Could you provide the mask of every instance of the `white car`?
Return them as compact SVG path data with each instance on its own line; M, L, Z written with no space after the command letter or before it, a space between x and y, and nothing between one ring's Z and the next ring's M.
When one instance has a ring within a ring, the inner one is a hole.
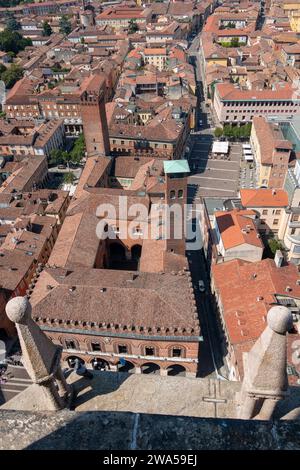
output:
M199 291L201 292L205 292L206 288L205 287L204 281L203 280L199 280Z

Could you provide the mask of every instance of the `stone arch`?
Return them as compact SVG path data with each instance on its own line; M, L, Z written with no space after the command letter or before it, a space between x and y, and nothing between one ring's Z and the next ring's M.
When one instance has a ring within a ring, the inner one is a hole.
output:
M142 354L149 357L153 356L157 356L159 355L158 351L158 347L155 345L150 343L144 344L144 342L141 346L142 350ZM148 352L148 348L149 350L151 349L153 350L153 354L149 354Z
M185 376L186 374L186 368L180 364L173 364L169 366L168 366L166 370L167 370L167 375L172 376Z
M110 366L109 362L101 358L95 357L93 358L92 358L90 362L94 370L110 370Z
M141 366L141 372L144 374L159 374L160 372L160 366L157 364L153 362L147 362L142 365Z
M180 344L174 344L168 348L168 357L178 357L185 358L186 356L186 348ZM177 355L177 351L175 350L181 350L181 355Z
M123 338L118 339L120 340L114 341L113 345L113 349L116 354L131 354L131 344L125 340L124 342L123 339ZM123 346L127 348L126 351L127 352L120 350L119 346L123 347Z
M108 265L107 261L107 257L106 254L104 254L103 259L103 269L107 269Z
M83 342L84 344L84 348L92 352L95 351L99 351L95 349L93 349L92 344L99 344L100 348L99 352L105 352L105 342L102 340L100 340L96 337L92 337L94 338L86 337Z
M109 246L109 257L111 261L115 261L119 260L124 261L126 260L126 251L124 245L118 242L111 242Z
M81 364L85 364L85 361L80 357L73 355L66 357L65 361L67 362L69 367L72 368L74 368L75 364L75 360L77 359L79 360Z
M126 361L125 365L118 364L118 372L126 372L131 373L129 372L134 372L135 366L132 362L126 360Z
M79 344L78 340L71 336L66 336L68 337L63 338L63 345L64 349L69 350L67 349L72 349L79 350ZM72 342L73 343L75 347L74 348L69 346L72 346Z
M142 250L142 246L140 244L136 244L131 247L131 259L134 261L138 262L141 256Z

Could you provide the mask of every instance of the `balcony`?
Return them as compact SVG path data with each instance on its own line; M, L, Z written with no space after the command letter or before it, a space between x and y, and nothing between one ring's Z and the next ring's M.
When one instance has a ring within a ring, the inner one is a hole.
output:
M286 236L289 241L294 244L300 246L300 235L293 235L287 234L287 236ZM295 255L297 255L296 252ZM299 254L300 256L300 253Z
M288 223L288 227L291 228L300 228L300 220L298 221L291 221Z

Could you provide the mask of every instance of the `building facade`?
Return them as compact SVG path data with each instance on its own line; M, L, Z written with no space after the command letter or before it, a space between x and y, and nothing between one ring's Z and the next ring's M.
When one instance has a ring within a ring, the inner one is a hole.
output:
M299 112L300 103L300 99L294 95L294 91L291 86L286 83L276 89L254 90L242 90L230 83L216 83L213 105L219 122L223 124L239 124L251 122L255 116L282 116L286 117L291 116Z

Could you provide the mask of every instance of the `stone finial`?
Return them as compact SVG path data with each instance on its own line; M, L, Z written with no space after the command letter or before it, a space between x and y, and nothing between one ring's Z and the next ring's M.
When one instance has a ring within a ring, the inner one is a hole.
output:
M267 317L267 323L270 329L279 334L285 334L292 328L293 322L291 313L287 307L281 306L273 306L269 311Z
M287 364L287 354L286 333L292 328L292 315L288 308L281 306L274 306L269 311L267 317L267 326L250 351L243 354L244 372L244 377L239 401L241 405L240 408L240 418L247 419L255 418L258 419L270 419L276 406L277 401L284 398L288 393L288 381L286 368Z
M50 410L62 408L65 404L65 400L70 394L71 390L66 382L62 372L60 364L62 347L53 344L52 342L31 318L31 305L29 301L26 297L15 297L8 302L6 306L6 312L9 319L16 324L16 326L22 351L22 357L24 365L33 383L41 387L41 394L44 404L45 410Z
M6 308L6 313L8 317L12 322L20 324L21 323L26 323L27 319L31 317L31 307L30 303L26 297L16 297L14 298L13 298L7 303Z

